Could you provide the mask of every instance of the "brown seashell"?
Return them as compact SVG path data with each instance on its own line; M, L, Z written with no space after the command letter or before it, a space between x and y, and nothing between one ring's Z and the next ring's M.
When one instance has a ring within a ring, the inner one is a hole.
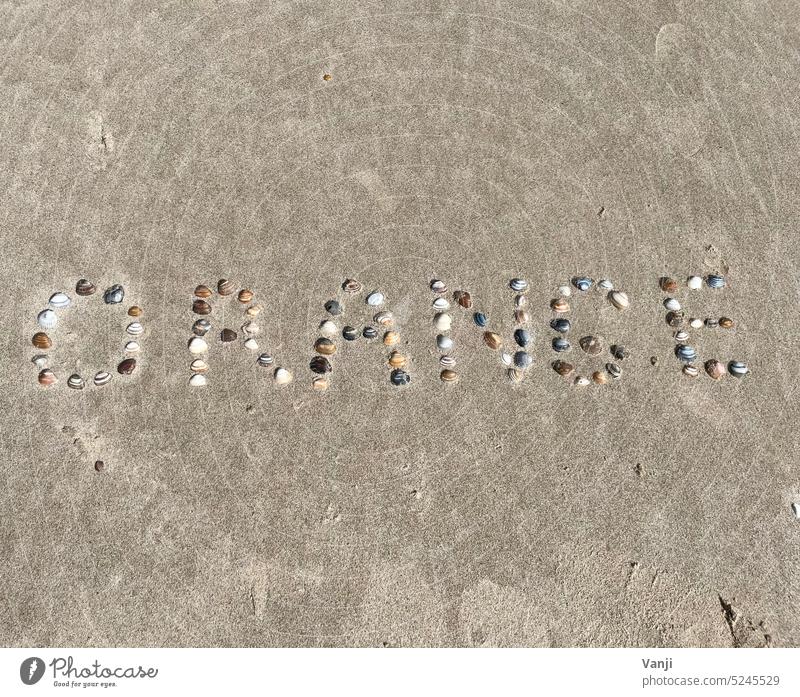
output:
M718 322L718 326L725 329L729 329L734 327L735 323L733 319L726 317L720 317Z
M245 304L250 303L254 297L254 293L248 289L243 289L239 291L238 296L238 302Z
M235 290L234 284L230 280L224 279L218 280L217 289L219 295L223 296L227 296L232 294Z
M568 301L564 298L558 298L551 301L551 307L553 311L561 313L568 312L570 308Z
M522 309L516 309L514 315L515 321L519 324L525 324L529 322L530 318L529 314L526 310Z
M683 326L685 316L683 311L672 311L667 313L666 317L666 321L669 326L676 328Z
M194 313L202 315L207 315L212 313L212 309L210 304L204 300L200 299L194 300L192 308Z
M261 305L254 305L247 308L245 312L248 317L254 317L258 315L263 309Z
M49 386L57 382L57 379L54 373L51 369L44 369L39 372L38 377L38 381L41 385L45 386Z
M407 362L407 358L403 355L396 351L393 351L389 357L389 365L393 368L402 368L406 366Z
M358 281L354 279L346 279L342 284L342 289L346 292L352 294L359 293L362 289L362 284Z
M678 284L676 280L672 278L668 277L662 277L660 280L660 286L663 291L669 293L674 293L678 288Z
M557 360L552 363L553 368L559 375L563 376L567 376L571 374L574 370L574 366L566 361Z
M336 353L337 348L333 341L332 342L329 338L319 337L315 343L314 347L316 351L320 354L328 356Z
M312 381L312 388L316 391L326 391L329 385L329 381L327 377L321 376L315 376Z
M94 294L96 291L96 286L92 283L86 279L80 279L76 284L75 291L77 295L82 296L88 296Z
M52 341L46 333L42 332L38 332L32 336L32 343L34 347L41 349L48 349L52 347Z
M718 380L725 376L727 371L726 366L722 362L712 359L705 362L704 366L707 374L713 379Z
M592 380L597 384L607 384L610 379L608 373L601 371L597 371L592 374Z
M484 340L487 346L494 350L499 349L502 345L502 340L499 334L487 330L484 334Z
M591 336L584 336L579 340L579 344L586 353L590 355L598 355L603 349L601 340L597 337Z
M442 382L450 383L454 383L458 381L458 375L455 371L448 369L443 369L440 374L440 378Z
M199 298L206 299L212 296L213 292L208 286L204 285L198 285L194 291L194 295Z
M138 317L142 316L143 312L142 308L138 306L133 306L128 309L127 314L132 317Z
M236 341L237 337L237 333L235 331L228 328L224 328L220 334L220 338L223 343L230 343Z
M136 360L132 358L129 358L122 361L118 364L117 370L119 374L124 375L129 375L133 373L136 368L137 364Z
M394 331L388 331L384 334L383 341L384 345L391 346L396 345L400 340L400 336L398 332Z
M454 292L454 300L462 307L466 309L470 309L473 305L470 293L465 291L459 291Z

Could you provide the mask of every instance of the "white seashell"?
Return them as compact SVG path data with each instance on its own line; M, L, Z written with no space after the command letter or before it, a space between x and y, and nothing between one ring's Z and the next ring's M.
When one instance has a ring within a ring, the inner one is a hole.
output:
M54 328L57 324L57 317L54 311L50 309L45 309L38 314L37 321L40 327L44 329L49 329Z
M385 299L383 294L378 291L374 291L366 297L366 303L371 306L379 306L384 304Z
M590 382L589 378L582 376L580 376L575 378L574 384L581 387L586 386L590 384Z
M328 338L338 335L338 327L332 320L326 320L321 323L319 328L322 335Z
M275 370L274 374L274 378L276 383L282 385L290 383L293 379L292 373L288 370L284 368L280 367Z
M666 310L673 311L678 311L681 309L681 305L679 301L674 298L666 298L663 303Z
M675 332L674 337L677 342L684 342L688 340L689 336L688 332L682 330L678 330L680 331Z
M195 387L201 387L207 385L207 378L203 375L199 373L195 373L190 377L189 381L189 385Z
M442 311L449 309L450 305L449 301L443 297L437 297L432 304L433 308L437 310Z
M698 276L690 276L687 280L687 286L689 289L696 290L702 288L703 282L702 277Z
M450 337L443 335L438 335L436 340L437 346L441 351L449 351L453 346L453 341Z
M500 358L503 364L507 366L511 366L513 362L513 357L509 354L505 352L500 353Z
M523 295L518 295L515 299L515 308L522 308L528 305L528 300L527 296Z
M68 295L61 292L57 292L50 297L49 302L52 307L60 309L65 308L70 305L71 301Z
M800 502L796 502L792 503L792 510L796 518L800 519Z
M190 353L196 355L208 352L208 344L203 338L199 337L194 337L189 341L188 346Z
M44 368L47 364L48 360L47 356L43 354L36 354L32 359L32 361L36 367L40 369Z
M255 339L251 338L248 338L244 343L244 347L248 349L249 350L254 350L252 351L258 350L259 346Z
M124 351L128 353L135 353L140 350L140 346L138 342L134 341L128 341L124 347Z
M112 377L111 374L105 371L99 371L94 375L93 381L95 386L104 386L110 382Z
M626 293L618 290L613 290L608 293L608 298L612 305L618 309L623 310L629 307L630 301Z
M204 360L200 359L196 359L191 363L190 368L194 373L203 373L207 372L208 368L208 364Z
M376 314L373 319L379 325L385 327L389 327L394 325L394 319L392 313L388 311L383 311Z
M604 279L599 281L597 285L600 290L607 291L613 290L613 284L609 279Z
M703 320L699 318L692 318L689 323L691 328L697 329L702 328L704 324Z
M567 297L571 296L572 292L571 285L565 284L558 287L558 294L563 297Z
M254 322L250 321L242 325L241 329L243 333L251 336L255 336L260 334L261 330L260 326Z
M444 355L440 357L439 361L442 366L446 368L453 368L456 364L456 360L454 356L450 355Z
M136 321L130 323L126 328L126 332L131 335L136 336L140 335L145 331L141 323Z
M439 331L449 331L451 327L452 323L452 318L448 314L444 313L437 313L434 318L434 327Z

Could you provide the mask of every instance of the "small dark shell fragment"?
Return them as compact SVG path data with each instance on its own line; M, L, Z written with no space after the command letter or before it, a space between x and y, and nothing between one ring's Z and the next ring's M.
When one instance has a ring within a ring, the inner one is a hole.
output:
M45 350L52 347L52 341L46 333L42 332L38 332L33 335L32 339L32 343L34 347Z
M359 293L362 289L362 284L358 281L354 279L346 279L342 284L342 289L346 292L352 294Z
M569 319L563 318L558 318L551 320L550 325L552 329L560 333L564 334L569 332L571 328L571 323Z
M362 332L363 337L367 339L372 339L377 338L378 334L378 330L374 327L370 326L365 326Z
M104 293L104 302L107 304L117 304L122 302L124 298L124 290L122 286L118 284L115 284L108 288Z
M553 369L561 376L567 376L571 374L574 370L574 366L567 362L559 360L555 360L552 364Z
M359 335L359 330L351 326L345 326L342 330L342 335L345 340L349 341L353 341L357 339Z
M204 336L211 328L211 323L206 319L199 319L193 323L192 329L193 333L198 336Z
M336 351L336 346L333 341L324 337L320 337L315 343L314 347L317 352L322 355L333 355Z
M524 347L529 344L531 339L530 334L527 330L523 329L517 329L514 333L514 338L516 342L520 347Z
M629 352L624 346L615 344L611 346L610 350L613 357L619 360L623 360L629 357Z
M211 297L213 291L208 287L204 285L198 285L194 291L194 295L199 298L205 299Z
M230 343L236 341L237 337L237 333L233 330L228 328L224 328L220 334L220 340L224 343Z
M103 472L105 469L105 463L101 460L96 460L94 464L94 469L98 472Z
M309 366L312 372L319 374L325 374L332 371L332 367L328 359L323 356L315 356L310 362Z
M579 343L582 349L589 355L598 355L602 350L602 343L598 337L592 336L585 336L580 339Z
M200 299L194 299L192 307L194 314L206 315L211 314L212 310L211 305L207 301Z
M133 373L136 368L137 364L136 360L132 358L129 358L122 361L118 364L117 370L119 374L124 375L129 375Z
M325 303L325 310L334 316L342 315L343 310L341 304L335 300L330 300Z
M680 327L684 324L684 320L685 316L683 311L669 311L666 316L666 321L668 325L674 328Z
M487 326L487 319L486 315L480 312L476 312L473 316L474 321L477 326L482 328Z
M82 296L88 296L94 294L96 291L96 286L87 279L80 279L76 285L75 291L77 295Z
M408 373L401 369L396 369L391 372L390 377L392 384L399 386L405 385L411 382L411 377Z
M473 303L469 292L460 290L455 292L453 296L458 305L466 309L470 309Z
M219 295L224 296L231 295L235 290L234 284L230 280L224 279L218 280L217 289Z

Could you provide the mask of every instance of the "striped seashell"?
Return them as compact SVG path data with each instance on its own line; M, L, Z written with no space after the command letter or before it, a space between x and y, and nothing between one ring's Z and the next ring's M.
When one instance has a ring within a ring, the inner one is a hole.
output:
M323 376L317 376L312 379L312 388L316 391L326 391L329 385L329 381L327 377Z
M440 374L440 381L447 383L453 383L458 382L459 378L457 373L450 369L443 369Z
M473 303L469 292L459 290L454 292L453 296L458 305L466 309L470 309Z
M367 325L362 329L362 335L364 338L369 340L377 338L378 334L379 334L378 330L374 327Z
M35 348L46 350L52 348L52 341L46 333L42 332L38 332L33 335L32 339L32 343Z
M664 307L669 311L677 311L681 310L681 305L679 301L672 297L664 299L663 303Z
M389 330L385 333L383 337L383 341L384 345L388 346L392 346L397 344L400 340L400 335L398 332Z
M567 376L574 372L574 366L567 362L559 360L555 360L552 364L553 369L561 376Z
M408 385L411 381L411 376L405 371L401 369L394 369L390 374L390 380L393 385L399 386Z
M193 387L202 387L207 385L207 380L206 376L200 373L194 373L189 379L189 385Z
M686 344L681 344L675 347L675 356L682 362L687 363L691 363L697 358L697 354L695 348Z
M500 352L500 360L505 366L509 367L513 365L513 356L506 352Z
M107 384L112 380L112 375L105 371L98 371L94 376L93 381L94 385L99 387Z
M574 383L576 386L581 387L587 386L590 384L590 380L586 377L583 376L579 376L575 378Z
M293 374L288 370L284 368L280 367L274 371L274 379L277 384L281 385L285 385L291 383L293 379Z
M602 341L597 337L589 335L581 338L579 342L581 349L590 355L597 355L603 351Z
M360 293L363 287L361 283L354 279L346 279L342 284L342 289L347 293L352 294Z
M703 320L698 318L692 318L689 320L689 324L691 328L698 329L703 327Z
M69 306L71 302L70 298L65 293L61 292L57 292L52 295L49 299L49 304L53 307L57 309L61 309L65 308Z
M137 366L137 361L132 358L126 358L118 364L117 369L118 373L122 375L128 375L132 374L135 370Z
M591 287L593 283L592 279L587 277L579 276L572 279L572 283L578 290L583 292L588 291Z
M385 297L381 292L377 291L373 291L367 296L365 301L367 305L375 307L383 305L385 301Z
M208 364L202 359L194 359L190 365L190 369L195 373L206 373L209 368Z
M605 367L608 373L612 379L620 379L622 374L622 369L618 364L614 363L606 363Z
M439 361L442 366L446 368L453 368L456 364L456 360L454 356L450 355L444 355L440 357Z
M433 323L436 330L441 331L449 331L452 325L452 318L446 313L437 313L434 317Z
M677 281L673 278L669 277L662 277L659 281L659 285L662 291L669 293L673 293L677 291L678 287Z
M126 332L131 335L136 336L140 335L145 331L143 326L140 322L136 321L128 324L126 328Z
M557 292L559 296L564 297L569 297L572 295L572 291L571 287L567 284L562 284L557 288Z
M726 317L720 317L718 321L719 327L726 329L734 328L735 323L733 319Z
M196 355L208 352L208 344L203 338L199 337L194 337L188 341L188 346L189 352Z
M525 324L529 323L530 319L529 313L523 309L516 309L514 313L514 319L517 324Z
M699 374L699 369L695 365L691 364L685 364L682 369L683 374L689 377L697 377Z
M213 292L208 286L204 285L198 285L193 292L195 296L202 299L206 299L212 296Z
M201 299L197 299L193 301L192 309L195 314L206 315L211 314L212 310L212 306L206 301Z
M561 337L555 337L552 341L552 347L554 351L559 352L565 352L571 350L571 345L569 341L565 338Z
M521 382L524 378L523 371L515 368L508 368L506 375L510 382L517 384Z
M342 337L347 341L354 341L358 339L359 335L359 331L355 327L349 326L345 326L342 330Z
M321 355L318 355L311 359L309 366L312 372L320 374L325 374L332 371L332 367L327 358Z
M248 321L241 326L241 330L245 335L252 336L256 336L260 334L261 330L260 326L256 323L252 321Z
M244 341L244 347L251 351L255 351L259 349L259 346L257 342L254 338L249 338Z
M513 358L514 364L517 368L526 369L531 366L533 360L529 353L520 350L515 353Z
M438 279L431 280L430 286L431 290L436 293L447 293L447 288L446 284L442 281Z
M56 383L57 379L54 373L51 369L44 369L39 372L37 380L43 386L49 386Z
M86 279L80 279L76 284L75 291L77 295L85 297L94 294L96 291L96 286L92 283Z
M702 287L703 283L703 279L699 276L691 276L687 278L687 287L692 290L698 290Z
M559 298L551 301L551 307L554 312L560 313L569 312L570 308L568 301L563 298Z
M314 347L316 351L320 354L325 355L332 355L336 353L337 347L329 338L321 337L315 342Z
M138 342L134 341L130 341L125 344L124 349L125 353L135 353L140 351L140 346Z
M105 304L118 304L122 302L125 294L124 289L120 284L114 284L105 291L103 296Z
M233 282L227 279L220 279L217 284L217 291L220 296L226 296L231 295L235 291L235 287Z
M628 296L625 292L618 290L613 290L608 293L607 297L610 303L618 310L626 310L630 305L630 301Z
M556 318L550 321L550 325L552 329L562 334L565 334L569 332L571 328L571 323L569 319L565 318Z
M705 326L708 328L713 329L718 327L718 320L715 318L706 318L704 322Z
M495 350L499 349L502 345L502 340L499 334L494 332L488 331L484 333L484 341L488 347Z
M192 331L195 335L199 336L203 336L211 329L212 325L207 319L201 318L194 322L192 327Z
M128 309L127 314L132 317L139 317L143 315L143 311L141 307L133 305Z
M592 375L592 380L595 384L602 385L609 383L610 378L607 372L601 371L595 371Z
M267 367L273 364L274 359L270 354L266 353L261 353L257 359L258 366Z
M516 343L521 347L526 347L530 342L531 336L528 330L522 329L517 329L514 333L514 338Z
M43 354L37 354L32 357L31 361L37 368L41 369L45 367L48 361L48 357Z
M744 377L749 371L749 369L746 363L739 361L730 361L728 364L728 370L731 375L735 377L740 378Z
M705 362L704 367L707 374L713 379L718 380L725 376L727 371L725 365L721 362L715 359L711 359Z
M243 289L239 291L237 297L238 301L243 304L247 304L251 302L254 298L254 294L251 290L247 289Z
M397 351L393 351L389 356L388 363L392 368L402 368L406 366L408 361L406 357Z
M614 289L613 283L607 279L603 279L598 282L597 287L602 291L609 291Z
M674 339L678 342L686 342L689 338L689 333L684 330L680 330L674 333Z
M231 343L237 340L238 336L237 332L229 328L223 328L220 333L220 339L222 343Z
M450 302L444 297L438 297L433 301L432 306L435 310L442 311L448 310L450 306Z
M373 319L379 326L386 327L390 327L394 325L394 318L392 313L388 311L383 311L376 314Z
M716 274L709 274L706 278L706 282L709 288L716 289L720 289L726 286L726 281L723 275Z
M324 320L319 327L320 333L325 337L329 338L338 335L339 330L337 326L333 321L329 320Z
M526 292L528 289L528 283L526 280L519 278L513 278L509 283L510 288L516 292Z
M84 389L85 385L85 381L80 375L76 374L72 374L68 379L67 386L72 389L80 390Z
M245 311L246 316L251 317L256 317L263 309L261 305L256 304L247 308Z
M37 316L37 322L42 329L51 329L56 327L58 320L55 312L50 309L44 309Z
M476 312L473 316L474 323L479 327L483 328L487 326L488 320L485 314L480 312Z
M440 351L448 351L452 349L454 343L452 338L441 334L436 337L436 341L437 347Z
M665 318L668 325L674 328L682 327L684 323L684 315L683 311L671 311L667 313L666 318Z

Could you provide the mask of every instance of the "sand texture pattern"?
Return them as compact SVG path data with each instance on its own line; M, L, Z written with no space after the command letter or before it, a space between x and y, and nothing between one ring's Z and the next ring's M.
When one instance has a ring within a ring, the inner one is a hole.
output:
M0 643L7 645L287 646L797 646L800 641L800 524L790 505L800 499L798 416L799 271L798 8L794 2L313 2L76 2L5 2L0 6L1 108L0 441ZM574 301L575 337L593 332L629 347L622 380L578 390L550 369L549 303L557 286L577 273L611 279L632 298L624 314L598 299ZM440 382L429 281L469 291L507 343L514 328L510 277L528 279L534 365L515 386L464 311L453 311L459 383ZM378 342L339 343L327 392L312 391L309 364L326 300L338 297L347 310L342 322L362 326L370 313L339 289L348 276L383 291L399 325L413 383L401 388L389 384L385 348ZM259 345L296 374L293 384L278 387L239 340L223 348L214 337L223 325L239 331L242 313L234 298L215 302L207 387L188 386L192 289L222 278L252 290L261 305ZM678 292L689 314L734 317L734 330L705 332L697 343L702 356L745 360L752 372L743 380L681 375L657 279L715 272L728 278L724 291ZM37 315L55 290L70 294L50 355L59 383L43 389L31 362ZM130 303L143 307L138 368L125 379L116 373ZM75 370L88 379L101 368L114 374L108 386L71 391L65 378ZM101 292L115 282L126 289L124 308L103 305ZM80 277L94 281L99 294L80 299L73 290Z

